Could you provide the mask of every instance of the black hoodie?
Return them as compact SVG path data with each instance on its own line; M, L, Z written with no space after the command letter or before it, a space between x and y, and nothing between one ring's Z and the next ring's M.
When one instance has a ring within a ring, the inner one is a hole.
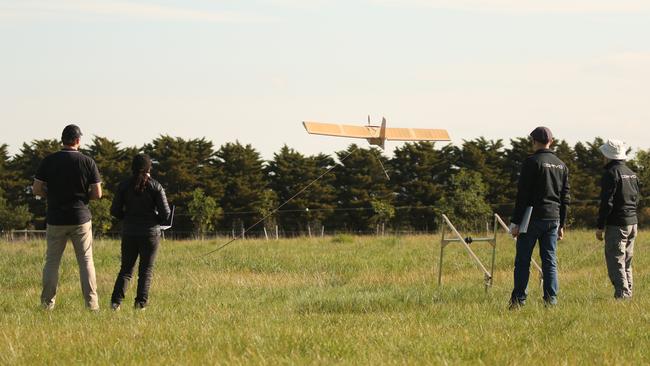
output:
M515 207L511 222L519 226L527 206L533 206L531 220L559 220L560 227L564 227L570 198L568 177L569 173L565 164L549 149L540 149L526 159L523 164L518 184L518 190Z

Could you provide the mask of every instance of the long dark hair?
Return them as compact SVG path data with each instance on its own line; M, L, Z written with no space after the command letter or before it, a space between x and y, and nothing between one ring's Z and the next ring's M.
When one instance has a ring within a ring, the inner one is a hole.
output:
M149 156L145 154L139 154L134 157L132 163L132 172L134 180L134 187L135 191L140 193L143 192L150 178L149 174L151 169L152 164L151 160Z

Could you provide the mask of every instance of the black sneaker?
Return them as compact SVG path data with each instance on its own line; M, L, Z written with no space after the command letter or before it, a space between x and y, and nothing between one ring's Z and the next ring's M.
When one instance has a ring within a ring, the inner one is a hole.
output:
M544 300L544 304L547 308L556 306L558 302L557 299L558 298L552 297L543 299Z
M511 310L517 310L524 306L525 305L525 301L515 300L517 299L511 299L509 303L508 309Z

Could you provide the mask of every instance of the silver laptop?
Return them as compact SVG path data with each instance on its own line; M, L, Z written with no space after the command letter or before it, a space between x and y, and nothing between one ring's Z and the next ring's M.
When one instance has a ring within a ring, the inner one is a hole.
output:
M173 204L171 207L171 212L168 219L160 225L160 228L163 230L167 230L171 228L173 224L174 213L175 211L175 207Z

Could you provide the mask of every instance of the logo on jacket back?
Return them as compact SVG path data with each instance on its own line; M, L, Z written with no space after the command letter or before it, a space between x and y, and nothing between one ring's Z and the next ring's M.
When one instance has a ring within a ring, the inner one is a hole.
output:
M543 163L542 165L544 168L555 169L562 169L566 168L563 166L565 165L559 164Z
M622 174L621 177L623 179L635 179L638 177L635 175L626 175Z

